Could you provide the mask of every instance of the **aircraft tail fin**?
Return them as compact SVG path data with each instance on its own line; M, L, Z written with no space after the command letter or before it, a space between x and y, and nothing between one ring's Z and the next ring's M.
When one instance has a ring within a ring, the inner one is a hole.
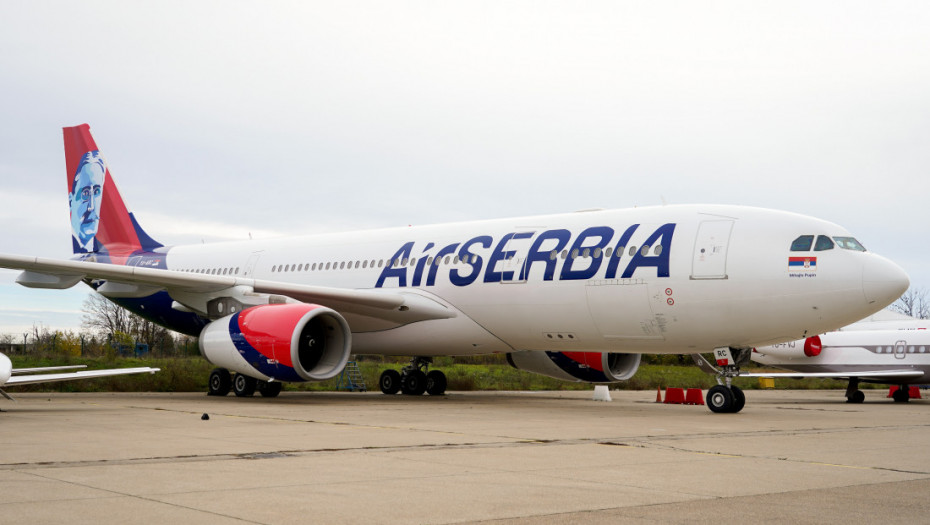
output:
M105 159L99 150L90 132L89 124L83 124L63 129L73 246L74 253L92 253L109 256L112 263L125 264L126 259L134 253L153 250L163 246L144 232L133 215L128 210L114 182Z

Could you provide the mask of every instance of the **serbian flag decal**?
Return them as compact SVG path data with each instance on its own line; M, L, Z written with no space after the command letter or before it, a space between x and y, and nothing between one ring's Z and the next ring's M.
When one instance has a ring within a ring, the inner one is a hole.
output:
M788 271L816 271L817 267L817 257L789 257L788 262Z

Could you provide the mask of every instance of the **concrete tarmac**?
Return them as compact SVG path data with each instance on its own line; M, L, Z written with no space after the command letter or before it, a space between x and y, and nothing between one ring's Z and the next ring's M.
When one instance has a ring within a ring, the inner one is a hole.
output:
M885 398L888 390L868 390L866 404L847 405L841 391L747 391L747 407L739 414L712 414L706 407L655 404L655 392L611 392L612 402L592 401L592 392L454 392L442 397L385 396L379 393L285 393L276 399L211 398L203 394L14 394L18 401L0 403L0 523L495 523L516 524L555 523L913 523L928 520L930 484L930 400L896 404Z

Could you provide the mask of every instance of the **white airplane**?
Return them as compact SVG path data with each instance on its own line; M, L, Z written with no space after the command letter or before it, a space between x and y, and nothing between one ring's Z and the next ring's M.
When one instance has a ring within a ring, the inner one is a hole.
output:
M116 303L172 330L199 336L201 354L218 367L210 375L210 394L277 395L283 381L319 381L338 376L352 353L413 356L402 372L386 370L379 383L384 393L443 394L447 385L443 373L429 368L432 357L504 353L517 368L577 381L612 382L633 376L643 353L690 353L730 347L738 360L722 372L722 384L708 393L714 412L737 412L746 398L730 381L753 347L788 341L837 328L880 310L904 293L910 280L896 264L866 250L848 231L833 223L792 213L738 206L692 205L609 210L285 238L166 247L149 237L126 207L86 124L64 129L74 261L2 254L0 266L24 270L16 281L28 287L67 288L83 281Z
M858 388L859 382L896 385L900 386L893 394L894 402L907 402L910 398L908 385L930 383L930 320L920 320L890 312L882 312L875 316L834 331L800 340L760 347L752 355L752 360L760 364L790 371L795 373L757 373L748 375L762 377L804 377L841 378L849 380L846 396L849 403L862 403L866 397Z
M156 368L142 367L115 369L108 369L72 372L62 372L60 371L85 368L85 365L75 365L51 367L27 368L14 369L10 360L6 355L0 353L0 395L8 399L13 400L2 388L8 386L18 386L51 382L55 382L142 373L155 373L161 369Z

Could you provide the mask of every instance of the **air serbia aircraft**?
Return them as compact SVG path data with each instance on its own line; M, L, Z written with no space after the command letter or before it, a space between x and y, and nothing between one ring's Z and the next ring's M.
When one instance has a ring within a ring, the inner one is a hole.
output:
M792 213L736 206L690 205L587 212L274 239L164 247L144 232L122 199L86 124L64 129L74 261L0 255L0 266L25 270L16 281L29 287L66 288L83 281L114 302L170 329L198 336L202 355L218 367L210 376L211 394L277 395L282 381L320 381L341 373L351 353L414 356L402 372L384 371L379 384L385 393L442 394L447 384L440 370L427 371L432 357L506 353L514 367L570 380L598 383L628 379L638 369L641 353L691 353L729 347L739 357L715 390L715 411L737 412L746 399L729 380L752 347L794 340L849 324L890 304L909 286L908 278L897 265L864 249L847 230L829 222Z
M143 373L155 373L160 369L145 367L95 370L74 372L60 372L64 370L72 370L85 367L83 365L14 369L10 360L6 355L0 353L0 387L24 385L75 380L121 375ZM0 394L8 399L13 400L1 387Z
M865 396L858 388L859 382L899 385L893 396L895 402L907 402L910 398L908 385L930 383L930 320L921 320L889 312L881 312L875 316L834 331L800 340L757 348L751 359L759 364L796 372L771 374L759 373L750 375L765 377L814 377L843 378L849 380L846 396L849 403L863 403Z

